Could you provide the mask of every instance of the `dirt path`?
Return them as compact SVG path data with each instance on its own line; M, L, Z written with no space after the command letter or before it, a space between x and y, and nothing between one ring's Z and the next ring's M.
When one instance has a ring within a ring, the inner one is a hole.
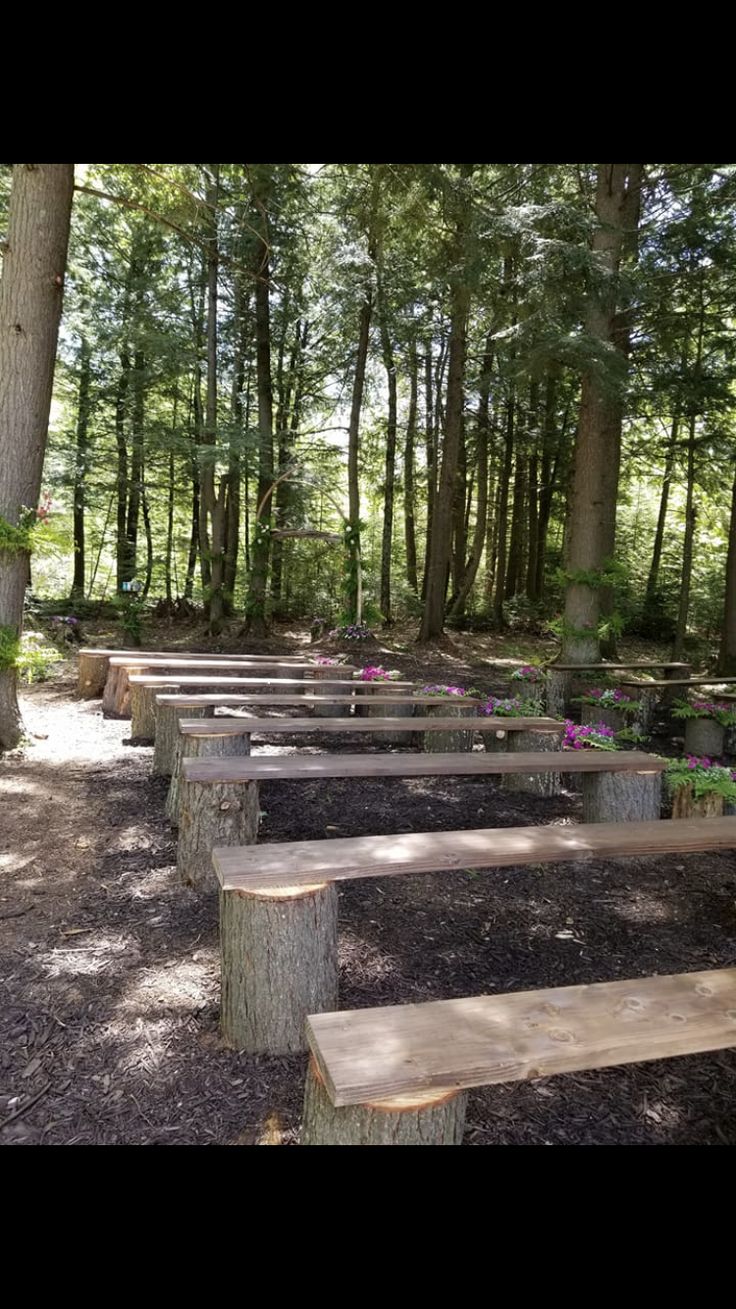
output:
M221 1049L218 1034L217 910L215 898L184 891L176 882L172 834L163 816L164 784L150 780L151 749L128 747L129 723L102 720L99 703L74 701L72 678L28 689L23 699L30 744L0 763L0 1120L0 1143L291 1143L297 1140L305 1060L250 1058ZM736 873L732 856L694 856L677 864L651 860L360 881L341 889L341 1002L350 1007L736 964ZM736 1144L736 1051L482 1091L471 1096L466 1142L724 1142ZM264 840L570 820L580 816L576 795L545 801L508 795L486 779L419 779L391 784L375 779L368 783L272 783L263 788Z

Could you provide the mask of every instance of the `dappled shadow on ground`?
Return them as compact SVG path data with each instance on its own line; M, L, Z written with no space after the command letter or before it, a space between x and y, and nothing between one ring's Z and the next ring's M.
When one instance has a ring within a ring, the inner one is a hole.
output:
M0 764L0 1064L0 1143L291 1143L297 1139L305 1060L252 1058L223 1049L218 1032L219 973L216 897L183 890L176 881L174 841L162 812L166 783L150 779L151 749L122 747L130 724L102 720L98 702L77 704L53 688L52 695L32 694L29 724L37 734L25 755ZM678 861L643 859L393 877L344 883L340 889L341 1006L354 1008L733 965L736 878L731 855L696 855ZM490 1088L471 1093L466 1142L736 1142L736 1055L729 1052ZM581 800L571 792L547 800L508 792L493 778L371 779L265 783L261 839L269 841L579 821ZM281 737L265 737L256 749L282 750ZM309 738L309 749L332 748L332 741Z

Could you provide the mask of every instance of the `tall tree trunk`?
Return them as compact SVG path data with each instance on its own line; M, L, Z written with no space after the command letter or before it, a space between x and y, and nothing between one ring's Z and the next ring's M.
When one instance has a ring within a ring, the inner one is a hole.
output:
M723 676L736 676L736 470L735 472L732 493L728 548L725 579L724 614L717 670Z
M116 388L115 401L115 423L117 466L116 485L117 507L116 556L116 586L119 593L123 582L132 579L128 562L127 523L128 491L128 457L125 420L126 416L126 405L130 374L130 357L127 344L123 344L120 354L120 363L121 369Z
M627 223L631 233L633 211L638 222L642 173L640 164L598 164L596 198L597 228L593 238L593 251L608 276L591 295L586 320L587 332L612 359L606 376L598 361L586 369L583 378L566 546L566 583L562 661L569 663L595 663L600 657L601 582L603 566L612 557L615 541L615 518L619 473L623 392L628 352L629 316L617 314L618 274Z
M534 379L530 386L529 425L530 451L528 466L528 511L527 515L528 533L528 550L526 570L526 596L532 602L536 601L539 501L539 383Z
M130 474L128 485L128 496L125 538L125 580L129 581L135 579L137 567L137 547L144 469L145 376L145 359L141 350L136 348L133 358L133 367L131 375L132 405L132 428Z
M505 587L505 599L510 599L515 596L520 588L522 569L524 518L526 496L526 457L521 450L517 448L514 476L512 519L508 551L508 560Z
M68 243L75 168L72 164L15 164L13 172L0 294L0 749L13 749L21 738L22 724L17 700L16 659L22 629L24 596L30 555L24 535L24 507L38 506L48 427ZM13 529L21 528L20 540L14 538Z
M535 553L536 573L534 587L534 599L539 600L543 597L547 540L554 490L553 459L557 395L557 379L554 371L551 367L547 375L545 394L544 416L540 480L539 487L537 529L537 543Z
M451 617L456 618L464 612L466 602L476 578L485 543L487 518L489 482L488 471L488 457L490 405L490 388L493 354L493 336L490 332L486 340L479 385L479 400L477 422L477 484L478 488L475 525L471 553L465 568L461 585L451 611Z
M239 558L241 501L241 469L244 432L242 398L245 385L245 361L247 341L246 300L242 278L238 269L235 276L234 321L235 351L231 400L232 433L229 444L225 522L225 548L223 594L225 612L231 616L234 606L234 596Z
M357 352L352 391L348 431L348 522L346 530L347 570L345 598L348 622L356 622L362 619L362 603L360 528L359 444L360 424L373 303L372 277L366 281L359 313ZM375 168L372 185L367 240L369 261L374 265L376 256L378 208L381 175L380 166Z
M464 416L461 416L461 426L452 510L452 548L450 558L450 566L452 581L452 598L450 608L454 603L454 598L458 593L461 586L465 567L468 518L472 493L472 476L470 487L468 483L468 466Z
M266 637L268 629L266 604L272 516L273 462L273 412L271 366L269 223L268 211L272 182L271 165L254 165L254 224L259 235L255 248L255 313L256 371L258 406L259 454L256 515L252 547L252 562L246 606L246 629L256 637Z
M85 595L86 558L85 553L85 496L88 453L88 433L91 403L90 393L91 375L91 349L87 339L83 334L80 345L80 375L76 435L76 452L74 478L73 536L74 546L74 566L71 600L82 600Z
M418 596L418 584L415 516L415 444L418 402L418 361L415 340L410 347L409 367L410 395L404 447L404 527L406 562L406 575L409 588Z
M152 579L153 561L153 540L150 513L145 480L145 468L142 472L141 491L141 501L146 543L146 565L142 595L145 599L149 593Z
M391 603L391 561L393 537L396 444L397 438L397 383L395 362L390 334L383 282L382 258L379 251L377 263L377 294L382 356L387 379L388 402L384 482L384 508L382 538L380 594L380 607L385 628L392 624Z
M419 636L421 643L435 638L442 633L444 624L445 598L452 540L452 517L459 455L463 432L464 383L467 337L467 322L470 304L469 255L471 220L471 197L470 182L474 165L462 164L459 178L460 192L457 202L450 280L451 317L445 427L441 469L435 509L435 520L432 525L427 592Z
M429 339L424 360L425 366L424 384L425 394L425 441L427 476L427 505L425 549L421 596L422 602L426 601L426 596L429 572L429 561L431 550L431 532L434 519L436 492L437 449L435 436L434 419L433 369L432 360L432 343Z
M497 533L493 606L493 625L501 630L505 625L504 604L506 577L509 488L512 476L515 428L515 387L512 379L509 384L510 389L506 404L506 417L503 462L500 479L500 487L497 517Z
M191 317L193 334L194 363L193 390L194 447L193 475L193 511L196 506L197 518L197 547L200 564L200 573L205 613L209 615L209 599L211 582L210 546L207 516L207 506L203 492L203 448L206 443L204 406L202 400L202 359L205 341L205 305L207 293L208 273L207 256L203 253L196 299L193 287L190 282Z
M693 551L697 510L694 503L695 463L695 436L696 416L693 412L690 417L687 451L687 481L685 519L679 606L671 659L677 661L682 660L685 648L692 576Z
M213 163L210 167L206 191L207 225L206 259L207 265L207 318L206 341L207 376L203 457L201 471L201 495L200 516L209 528L209 554L210 576L208 600L209 633L214 637L221 633L225 607L223 591L225 567L225 504L228 486L227 475L217 480L216 469L218 426L217 395L218 287L219 248L218 237L219 165Z
M670 492L674 468L677 444L679 435L680 415L676 411L673 416L669 442L666 455L659 509L651 562L647 582L645 598L645 611L653 603L657 590Z
M278 475L279 479L274 498L274 514L277 526L284 527L288 522L291 499L291 486L286 473L292 458L297 435L303 387L303 360L308 338L308 323L299 320L296 324L286 380L281 385L278 412ZM272 542L272 585L271 589L274 612L283 612L284 539L278 538Z

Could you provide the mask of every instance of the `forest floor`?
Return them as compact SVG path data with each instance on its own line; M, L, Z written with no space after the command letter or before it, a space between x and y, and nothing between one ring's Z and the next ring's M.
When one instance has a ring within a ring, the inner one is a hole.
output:
M27 741L0 763L0 1144L289 1144L297 1142L306 1058L255 1058L224 1050L218 1033L219 967L216 897L181 889L176 880L174 837L163 813L166 784L150 777L152 749L128 745L130 723L102 719L100 703L75 700L75 667L70 659L50 681L23 690ZM348 1008L731 966L736 962L736 871L732 854L541 866L357 881L340 886L340 1002ZM736 1050L472 1091L465 1140L468 1145L514 1143L736 1143ZM545 800L504 791L492 778L434 778L265 784L262 789L263 841L578 821L582 805L573 791ZM454 635L427 656L410 649L407 635L395 631L379 654L415 679L464 681L495 693L507 691L509 668L498 660L550 653L545 643ZM356 739L264 737L255 748L266 751L378 749ZM304 634L283 632L271 648L296 651ZM159 649L174 644L171 631L156 634ZM105 640L104 632L85 632L88 640ZM189 632L191 647L207 648Z

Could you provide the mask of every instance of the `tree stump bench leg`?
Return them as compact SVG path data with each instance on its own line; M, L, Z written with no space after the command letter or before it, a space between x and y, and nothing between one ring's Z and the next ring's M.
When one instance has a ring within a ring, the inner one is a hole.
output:
M89 699L98 698L103 695L108 673L109 655L89 655L82 650L79 654L77 695L83 699Z
M422 733L422 748L424 752L465 752L473 750L474 731L458 731L445 732L435 731ZM455 704L443 700L438 705L424 706L422 716L428 719L435 717L475 718L475 707Z
M552 717L566 718L568 714L569 702L572 690L573 674L568 671L562 672L550 667L547 671L547 685L546 694L548 715Z
M180 791L182 782L181 773L182 757L190 758L250 756L250 733L234 736L204 737L184 736L177 730L177 736L170 783L165 806L165 814L174 828L179 826Z
M136 685L131 688L130 700L131 710L131 738L138 742L154 743L156 734L156 695L161 693L161 687Z
M120 717L117 706L121 679L125 673L124 668L113 666L109 663L103 694L102 704L103 714L110 717ZM127 685L127 674L124 679Z
M685 724L684 745L685 752L700 757L706 756L712 759L720 758L724 751L725 737L725 728L712 719L700 718L687 719Z
M482 737L484 747L487 752L507 752L511 733L500 729L494 732L483 732Z
M181 882L197 889L213 889L217 883L212 861L212 851L215 846L254 844L257 838L259 815L258 783L254 781L232 784L207 784L188 781L182 777L179 784L179 797L177 867Z
M311 676L310 680L305 681L305 692L309 691L318 696L328 694L330 689L320 686L322 682L332 680L339 676L339 666L317 666L310 670ZM350 703L342 704L314 704L313 711L315 717L349 717L351 707ZM343 693L342 687L339 693Z
M467 1104L467 1092L445 1089L388 1098L382 1102L340 1107L333 1106L314 1060L310 1058L305 1091L301 1139L301 1145L461 1145Z
M214 715L214 707L208 712L203 708L185 708L173 705L155 703L155 740L153 762L153 775L168 777L172 776L177 745L181 736L178 725L181 718L190 719L201 718Z
M221 1030L226 1044L241 1051L278 1055L302 1051L306 1048L305 1025L308 1014L336 1010L338 993L338 963L337 940L338 894L334 883L287 887L268 892L220 891L220 936L222 975Z
M501 788L509 792L529 794L547 797L561 794L561 778L559 772L551 771L547 773L528 774L522 773L502 775ZM507 751L509 755L519 752L561 752L561 736L553 732L515 731L509 734Z
M650 821L660 818L662 781L660 772L606 772L582 775L583 822L605 822Z

